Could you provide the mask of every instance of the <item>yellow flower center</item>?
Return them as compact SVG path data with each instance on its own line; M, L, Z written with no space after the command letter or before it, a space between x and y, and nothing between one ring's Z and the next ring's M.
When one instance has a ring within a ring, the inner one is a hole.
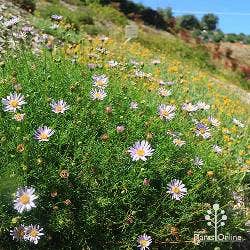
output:
M97 99L101 99L102 97L103 96L99 93L96 93L95 96Z
M37 237L39 232L35 229L32 229L29 233L30 236L33 237Z
M137 153L138 156L144 156L145 154L145 150L143 149L138 149L136 153Z
M200 128L200 133L203 134L207 131L203 128Z
M180 192L180 188L176 186L174 187L172 187L172 192L176 193L177 194L181 193Z
M169 112L165 110L163 110L162 113L163 116L168 116L169 114Z
M30 200L30 196L27 194L23 194L19 199L20 203L22 203L24 205L28 204Z
M11 101L10 99L9 104L11 107L15 108L19 105L19 101L16 99L12 100Z
M56 113L57 112L61 112L63 109L64 108L60 105L57 105L55 108Z
M103 86L104 84L105 83L101 80L98 80L96 83L97 86Z
M46 133L41 133L40 136L39 136L41 140L45 140L48 139L48 134Z
M147 247L148 245L148 241L146 240L140 240L140 246L143 247Z

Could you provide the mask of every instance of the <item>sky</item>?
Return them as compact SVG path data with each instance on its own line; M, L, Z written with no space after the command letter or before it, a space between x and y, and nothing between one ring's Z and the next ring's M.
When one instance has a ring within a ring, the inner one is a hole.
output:
M219 27L223 32L228 33L241 33L250 34L250 0L132 0L137 3L141 3L144 5L155 9L159 7L163 8L166 7L171 7L175 16L187 14L195 14L199 19L206 13L212 13L216 14L219 18Z

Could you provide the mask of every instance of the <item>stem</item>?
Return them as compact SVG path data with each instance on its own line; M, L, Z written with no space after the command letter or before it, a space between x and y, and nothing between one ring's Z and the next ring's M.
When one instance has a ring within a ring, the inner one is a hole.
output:
M215 226L214 229L215 227L215 241L217 241L218 235L218 227L217 223L218 225L217 218L217 210L215 210L214 222Z

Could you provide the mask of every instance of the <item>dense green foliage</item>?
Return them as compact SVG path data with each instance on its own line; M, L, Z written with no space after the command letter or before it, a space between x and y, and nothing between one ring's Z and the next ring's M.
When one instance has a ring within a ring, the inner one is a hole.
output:
M202 17L201 22L201 26L203 29L211 31L216 29L219 19L217 16L211 13L207 14L206 14Z
M183 28L190 30L196 29L200 27L200 24L197 18L193 15L185 15L180 18L180 26Z

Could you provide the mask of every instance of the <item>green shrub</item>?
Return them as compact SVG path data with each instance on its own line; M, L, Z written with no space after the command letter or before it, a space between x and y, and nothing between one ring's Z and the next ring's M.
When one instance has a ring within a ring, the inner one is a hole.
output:
M32 13L35 11L36 7L35 0L11 0L15 3L19 5L20 5L20 7Z
M49 4L42 6L37 12L37 14L43 17L48 19L51 15L55 14L62 15L65 21L75 26L75 28L80 29L81 24L93 24L94 22L93 17L92 19L93 13L90 8L86 7L80 7L75 11L71 10L66 7L62 5L54 4Z

